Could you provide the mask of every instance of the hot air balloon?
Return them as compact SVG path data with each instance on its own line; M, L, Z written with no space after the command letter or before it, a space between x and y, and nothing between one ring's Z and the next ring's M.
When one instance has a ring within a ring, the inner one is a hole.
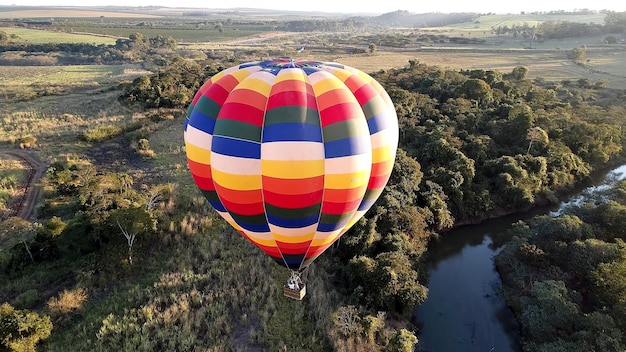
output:
M196 184L210 204L233 228L281 265L291 270L291 276L284 288L285 296L301 300L305 294L304 274L309 265L365 214L383 191L392 170L398 143L398 123L393 103L381 85L371 77L360 70L336 63L305 60L275 59L241 64L219 72L201 86L187 110L184 135L189 170Z

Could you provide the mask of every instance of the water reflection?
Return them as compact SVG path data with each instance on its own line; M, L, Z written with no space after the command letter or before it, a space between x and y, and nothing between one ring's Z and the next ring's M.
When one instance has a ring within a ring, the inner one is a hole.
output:
M565 206L582 202L585 195L604 188L606 184L626 178L626 165L613 170L596 175L589 184L574 190L572 196L562 200L561 204L550 207L536 209L524 214L518 214L487 221L479 225L463 227L442 235L441 240L430 245L428 251L429 297L416 311L415 321L420 327L418 350L432 352L520 352L518 327L513 315L500 296L500 278L493 265L493 258L501 249L500 244L506 243L506 232L515 221L529 219L535 215L550 214L555 216L561 213Z
M415 321L423 327L419 336L419 351L519 351L516 334L517 326L512 314L499 295L500 285L499 277L493 266L493 257L500 249L494 243L491 236L481 231L481 225L457 230L445 234L446 240L435 244L429 259L429 298L418 308Z

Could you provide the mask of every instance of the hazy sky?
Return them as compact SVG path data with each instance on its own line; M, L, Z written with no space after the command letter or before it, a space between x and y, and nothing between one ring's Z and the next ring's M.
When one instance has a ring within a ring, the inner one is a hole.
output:
M206 8L224 8L245 7L271 9L284 9L302 11L344 12L355 13L364 12L377 14L399 10L405 10L415 13L441 12L445 13L458 12L478 12L511 13L560 10L570 11L580 9L626 11L626 1L606 0L535 0L513 1L509 0L489 1L447 0L434 1L388 0L364 0L358 1L352 0L280 1L236 0L213 1L179 0L100 0L96 3L91 1L77 0L0 0L0 5L23 5L90 6L120 5L135 6L199 7Z

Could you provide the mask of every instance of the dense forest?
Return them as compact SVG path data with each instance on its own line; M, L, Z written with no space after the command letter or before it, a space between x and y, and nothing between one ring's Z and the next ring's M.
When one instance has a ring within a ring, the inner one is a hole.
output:
M506 299L513 309L519 321L524 339L524 351L621 351L625 350L626 314L624 304L626 296L626 245L624 241L626 234L626 182L622 181L605 190L594 194L592 199L580 205L572 205L557 217L541 216L528 221L516 223L511 231L513 239L496 258L496 265L503 279Z
M157 178L137 184L129 173L99 168L83 158L58 161L49 166L44 180L45 190L37 224L14 218L3 221L0 239L12 238L0 251L0 309L0 350L28 349L40 342L49 350L62 350L69 345L92 350L179 350L204 347L208 350L222 350L238 344L229 337L238 332L249 345L275 350L282 346L314 350L371 351L413 351L418 329L409 322L413 311L427 296L424 262L429 242L454 227L555 202L559 193L588 178L593 171L624 161L625 93L587 80L552 82L527 79L528 69L520 65L509 72L490 70L455 71L422 64L415 58L404 67L371 73L387 90L395 104L400 126L400 146L389 185L372 209L315 264L308 304L277 306L265 273L276 270L242 240L223 240L233 235L200 196L182 192L172 179ZM496 260L505 282L505 293L520 322L526 351L602 350L621 351L626 345L625 274L625 187L622 182L609 192L610 201L574 208L556 219L540 218L515 226L515 238ZM149 141L154 133L174 126L182 129L182 117L197 88L209 77L237 61L212 59L194 60L173 54L174 42L167 38L146 38L137 35L116 44L116 59L135 60L157 55L156 73L116 87L119 99L127 108L146 112L149 118L124 126L96 126L77 137L82 142L96 145L111 140L128 145L149 164L155 157ZM78 309L88 297L94 297L94 308L111 307L106 314ZM276 329L311 343L300 347L289 343ZM243 266L244 259L253 261L252 269ZM59 296L52 288L67 287ZM26 281L32 288L23 290Z

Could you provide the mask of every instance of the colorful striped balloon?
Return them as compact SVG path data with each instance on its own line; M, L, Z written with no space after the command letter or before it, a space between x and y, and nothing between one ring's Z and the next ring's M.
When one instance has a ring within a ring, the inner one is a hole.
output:
M187 112L184 137L189 168L198 187L216 211L244 236L283 266L299 271L306 267L355 223L371 207L386 185L393 167L398 141L398 123L393 103L381 85L368 75L356 69L335 63L281 59L247 63L227 69L215 75L200 88Z

